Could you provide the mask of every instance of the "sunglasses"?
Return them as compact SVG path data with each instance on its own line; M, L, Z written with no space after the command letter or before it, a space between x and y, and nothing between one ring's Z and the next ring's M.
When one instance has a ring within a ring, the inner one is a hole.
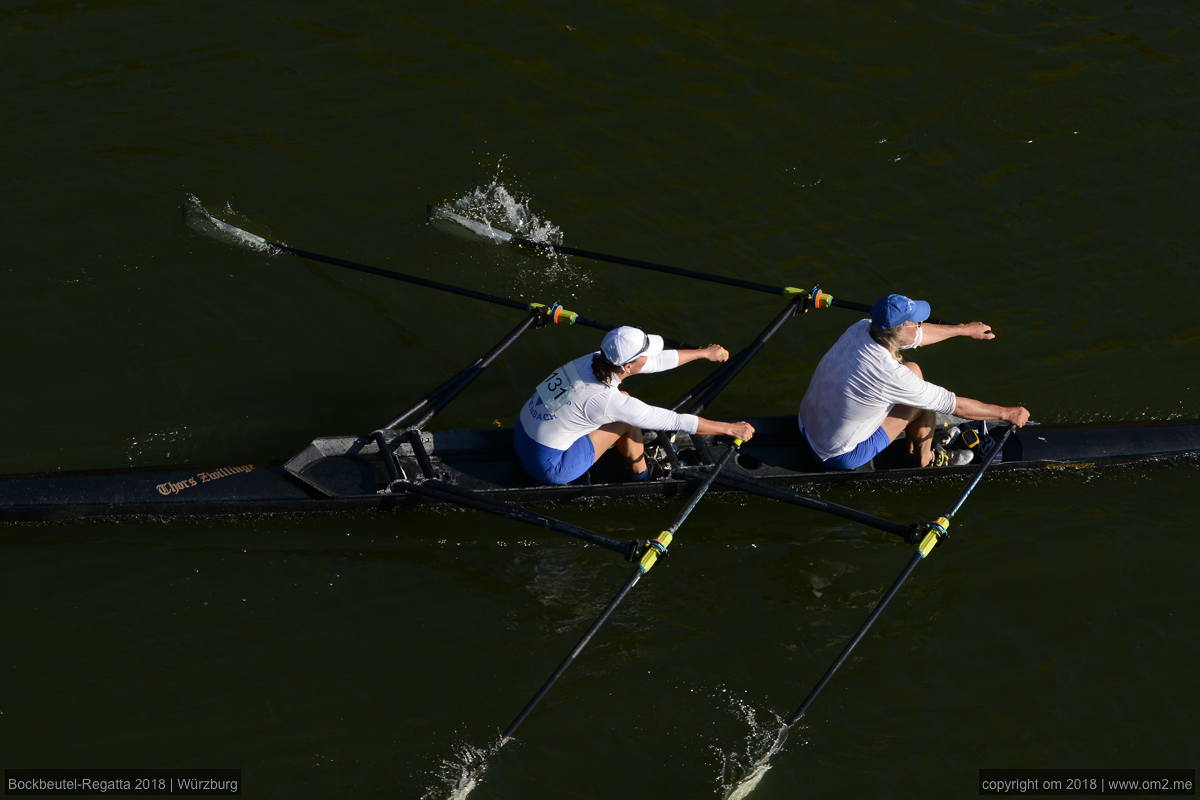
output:
M623 366L628 364L635 360L648 350L650 346L650 342L649 335L644 335L643 347L633 356L626 360L622 365Z

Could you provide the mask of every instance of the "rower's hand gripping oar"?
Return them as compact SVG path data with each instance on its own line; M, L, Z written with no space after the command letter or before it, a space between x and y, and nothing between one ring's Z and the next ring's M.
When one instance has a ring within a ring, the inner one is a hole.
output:
M675 534L713 484L717 476L741 446L743 441L736 438L721 458L710 470L707 476L669 527L648 543L641 558L631 575L565 658L504 730L497 741L480 760L474 771L463 778L452 795L453 800L465 797L473 789L488 761L514 737L516 731L576 659L594 636L643 576L651 570L660 558L666 556Z
M950 522L980 481L988 468L1003 449L1014 428L1011 424L992 451L982 464L956 503L946 514L927 524L914 553L907 564L833 662L810 691L799 707L784 721L771 747L759 757L752 768L726 797L726 800L740 800L750 793L770 767L768 759L781 748L788 732L805 714L820 693L833 677L916 568L949 533Z

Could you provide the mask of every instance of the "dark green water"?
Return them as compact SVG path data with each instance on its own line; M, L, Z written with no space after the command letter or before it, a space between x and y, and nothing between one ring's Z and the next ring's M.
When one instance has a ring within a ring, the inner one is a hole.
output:
M424 205L505 190L570 244L868 300L892 290L930 298L938 315L991 322L997 341L945 343L918 356L929 377L973 398L1028 406L1039 421L1200 417L1197 307L1200 11L1191 3L879 3L802 8L762 2L611 5L164 2L8 2L0 11L3 169L0 178L6 426L0 473L185 461L230 463L291 455L316 434L369 431L473 358L517 322L512 311L219 243L180 224L189 194L226 219L293 245L575 310L693 341L747 342L782 305L770 297L580 261L552 264L425 224ZM464 746L483 747L505 726L624 579L629 567L606 554L505 522L456 513L23 527L0 531L5 645L0 651L0 767L241 767L248 797L443 797ZM956 519L956 538L922 566L792 738L753 797L972 797L978 767L1198 767L1196 465L1186 464L986 480ZM877 534L759 500L709 499L683 528L670 563L650 574L491 768L472 798L715 797L796 706L911 553ZM834 311L790 323L711 410L714 416L794 412L814 361L853 317ZM592 330L531 333L436 424L473 427L509 419L538 377L596 342ZM899 520L928 519L946 509L956 482L829 493L828 497ZM559 509L562 516L624 538L660 530L678 506L612 503ZM699 375L685 370L631 387L647 400L666 402Z

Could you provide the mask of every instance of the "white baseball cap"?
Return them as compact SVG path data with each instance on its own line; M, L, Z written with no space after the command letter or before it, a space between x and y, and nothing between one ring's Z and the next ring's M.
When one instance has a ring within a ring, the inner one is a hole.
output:
M628 326L620 326L610 331L603 337L600 348L602 354L612 364L622 366L642 356L653 356L663 351L664 339L660 335L647 334L639 328Z

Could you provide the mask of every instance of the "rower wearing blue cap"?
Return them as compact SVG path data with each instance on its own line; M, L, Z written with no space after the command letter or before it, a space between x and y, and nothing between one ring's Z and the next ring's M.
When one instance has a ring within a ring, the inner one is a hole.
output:
M814 372L799 411L799 425L816 456L830 469L855 469L866 464L904 432L913 466L941 466L969 464L973 454L968 450L945 450L932 446L936 411L972 420L1001 419L1022 427L1030 417L1025 407L995 405L960 396L925 379L918 363L902 359L901 351L932 344L961 335L985 341L996 338L990 326L978 321L957 325L927 323L931 311L929 303L890 293L871 306L871 317L852 324L823 357Z
M634 375L665 371L696 360L725 362L730 354L717 343L702 349L664 349L663 337L629 326L621 326L606 333L598 350L564 364L542 380L519 414L514 430L514 444L519 461L532 478L542 483L565 484L581 476L609 449L614 447L627 463L634 481L652 478L652 468L644 453L643 430L681 431L706 435L725 435L749 441L755 430L748 422L720 422L647 404L618 388L622 381Z

